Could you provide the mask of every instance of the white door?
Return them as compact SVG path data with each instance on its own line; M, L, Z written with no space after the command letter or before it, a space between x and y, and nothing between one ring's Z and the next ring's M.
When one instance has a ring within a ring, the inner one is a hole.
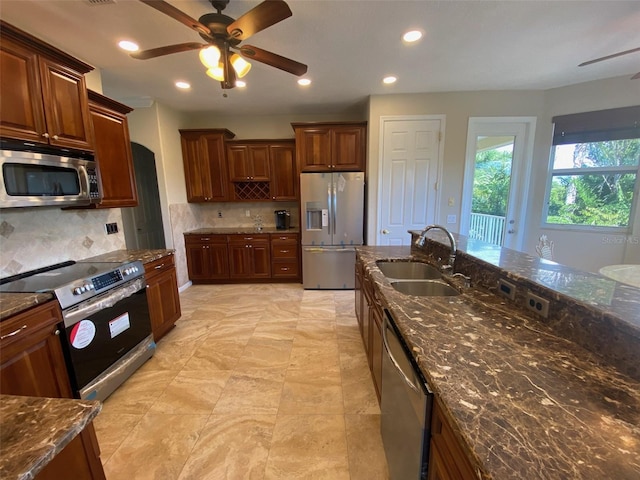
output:
M378 198L378 218L377 245L409 245L411 240L408 230L421 230L427 225L435 222L438 205L437 186L442 162L441 139L444 128L444 117L427 117L418 119L398 118L383 118L380 174L380 194Z
M535 117L470 117L469 122L461 218L461 233L471 238L517 250L522 249L530 167L532 158Z

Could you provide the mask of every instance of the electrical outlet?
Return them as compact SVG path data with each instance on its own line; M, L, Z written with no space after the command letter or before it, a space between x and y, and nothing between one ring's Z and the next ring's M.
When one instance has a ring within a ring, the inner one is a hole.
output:
M105 224L105 229L107 234L114 234L118 233L118 226L116 222L112 222L114 223L109 223Z
M510 299L511 300L515 300L516 286L511 283L503 279L498 279L498 292L502 295Z
M525 306L530 310L547 319L549 312L549 301L543 298L536 295L529 291L526 295L526 302Z
M454 214L452 215L447 215L447 224L455 224L456 222L456 215Z
M222 218L223 217L222 212L220 209L217 213L218 213L218 218Z

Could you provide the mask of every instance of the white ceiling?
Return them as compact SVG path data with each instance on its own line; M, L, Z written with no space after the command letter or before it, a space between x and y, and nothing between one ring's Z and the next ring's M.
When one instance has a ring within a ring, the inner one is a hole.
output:
M640 46L640 1L536 1L326 0L287 0L293 16L243 41L307 64L311 87L298 87L295 76L256 62L246 78L247 88L222 91L218 82L207 77L195 50L144 61L131 59L115 45L120 39L134 39L144 49L201 40L197 33L137 0L120 0L93 6L88 0L0 0L0 18L101 69L104 94L129 104L151 99L183 111L207 111L224 114L337 114L361 109L369 95L403 93L519 89L544 89L640 72L640 51L586 67L576 67L583 61ZM214 11L208 0L169 0L172 4L195 19ZM236 19L260 1L231 0L224 13ZM426 35L417 44L406 46L400 36L408 28L422 29ZM174 86L175 80L187 80L192 86L190 91L178 91ZM397 84L386 86L380 82L387 73L398 76ZM640 80L629 80L637 83L640 100Z

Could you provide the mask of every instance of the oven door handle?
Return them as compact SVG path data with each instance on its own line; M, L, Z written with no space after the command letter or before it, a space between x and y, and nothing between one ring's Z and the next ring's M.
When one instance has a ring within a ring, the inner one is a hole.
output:
M64 311L63 312L64 325L67 328L92 315L102 310L113 306L122 300L131 296L141 290L146 289L146 281L144 277L140 277L127 284L120 286L115 289L81 303Z

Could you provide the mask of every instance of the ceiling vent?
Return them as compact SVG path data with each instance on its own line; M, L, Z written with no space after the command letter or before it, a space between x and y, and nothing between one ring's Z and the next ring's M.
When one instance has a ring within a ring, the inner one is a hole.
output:
M85 0L86 2L87 3L92 6L96 6L110 4L115 4L116 2L116 0Z

